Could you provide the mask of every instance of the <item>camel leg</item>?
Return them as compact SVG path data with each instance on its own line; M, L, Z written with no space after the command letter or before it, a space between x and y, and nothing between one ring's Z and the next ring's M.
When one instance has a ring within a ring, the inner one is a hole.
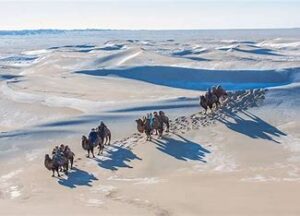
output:
M52 177L55 177L55 169L52 169L53 175L52 173Z
M65 170L64 171L65 175L68 175L68 162L65 166Z
M168 134L169 130L170 125L168 120L166 123L167 129L166 131Z
M104 146L103 148L100 144L99 146L99 150L98 155L102 155L101 154L103 151Z
M93 158L95 158L94 153L93 147L91 150Z
M65 168L66 172L68 172L69 168L69 161L67 161Z
M160 129L159 133L159 137L161 140L163 133L163 129Z
M110 145L111 139L111 134L109 134L108 139L109 137L108 145Z
M70 161L70 166L72 170L73 167L74 157L72 157Z
M56 170L58 177L61 177L59 173L59 170L57 166Z

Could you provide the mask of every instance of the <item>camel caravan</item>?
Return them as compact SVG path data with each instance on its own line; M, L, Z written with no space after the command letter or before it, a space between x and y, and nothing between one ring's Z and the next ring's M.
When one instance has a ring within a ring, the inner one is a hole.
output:
M72 170L75 155L67 145L65 147L62 143L60 146L55 146L55 147L52 152L52 158L50 158L49 154L46 154L45 157L44 164L47 169L52 171L53 173L52 175L54 178L56 170L58 177L60 177L60 173L58 173L63 171L67 176L69 168L69 163Z
M136 120L138 132L146 134L146 140L151 142L153 134L157 135L159 139L163 137L164 132L168 133L170 128L170 122L168 118L163 111L149 113L145 116ZM63 143L60 147L56 146L52 152L52 158L46 153L45 158L44 164L47 169L53 171L53 178L55 175L56 171L59 178L60 176L60 172L64 172L67 176L68 172L70 166L71 170L73 165L75 155L68 146L64 146ZM92 128L88 136L83 135L81 142L82 148L87 151L88 155L86 156L89 158L91 153L93 158L95 157L94 152L94 148L99 147L98 155L102 155L105 145L110 145L111 139L111 132L107 126L101 121L99 126L96 129ZM213 108L219 109L218 108L221 104L222 99L228 96L227 92L219 85L218 86L210 88L208 90L205 94L200 96L200 104L205 110L205 114L207 113L208 107L212 112Z
M96 129L92 128L90 132L88 138L87 137L83 135L82 138L82 148L88 152L88 156L86 157L90 157L90 153L91 153L93 158L95 157L94 154L94 148L97 147L98 147L99 150L98 155L99 155L103 154L104 146L106 145L110 145L111 139L111 132L105 124L101 121L100 125Z
M158 111L160 112L149 113L145 116L142 118L136 120L138 133L139 132L142 133L146 132L145 133L147 137L147 141L151 141L152 137L152 133L155 132L155 135L158 135L158 138L162 138L164 130L164 125L166 125L166 131L168 134L170 125L169 120L169 119L165 114L163 111Z
M44 164L47 169L53 172L52 177L54 177L56 172L58 177L61 176L59 172L64 172L68 176L69 166L72 170L75 155L67 145L65 147L62 143L60 146L56 146L52 152L52 159L47 153L45 156ZM88 138L83 135L82 138L82 148L88 152L88 157L90 157L90 153L94 157L94 148L97 147L100 149L98 155L102 154L105 145L110 145L111 139L111 132L103 122L101 122L97 129L93 128L89 134Z
M227 94L226 90L219 85L218 86L210 88L208 90L205 94L200 96L200 106L204 108L205 112L206 115L208 108L209 108L212 112L213 108L218 109L221 104L221 100L229 95Z

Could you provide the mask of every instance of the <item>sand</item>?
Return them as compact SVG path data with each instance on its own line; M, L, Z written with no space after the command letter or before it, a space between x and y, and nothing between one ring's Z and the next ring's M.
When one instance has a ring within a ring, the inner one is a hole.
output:
M281 38L277 37L240 39L229 40L181 37L172 40L156 37L152 38L145 33L142 40L129 40L125 31L123 39L110 40L106 38L86 38L86 44L71 42L67 37L63 40L51 40L31 45L24 42L24 48L18 52L19 47L11 47L11 52L0 50L0 114L0 215L223 215L299 215L300 175L299 95L300 91L299 77L300 55L299 40L288 36ZM102 120L110 127L113 135L112 144L106 147L103 155L91 160L81 146L81 137ZM152 142L146 141L146 136L137 132L134 120L150 112L162 110L171 118L170 132L159 139L154 135ZM49 154L54 146L63 143L69 145L75 153L75 164L68 176L51 177L52 173L44 167L44 155ZM220 108L205 114L198 101L199 96L213 83L220 83L229 91L229 95Z

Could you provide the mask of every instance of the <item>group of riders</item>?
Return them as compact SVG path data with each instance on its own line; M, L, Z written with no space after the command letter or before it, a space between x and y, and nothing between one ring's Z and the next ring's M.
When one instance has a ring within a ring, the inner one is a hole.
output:
M73 167L74 157L75 155L71 150L69 146L61 144L60 146L55 146L53 150L52 151L52 159L47 153L45 156L45 160L44 162L45 166L48 170L52 170L54 177L54 173L57 172L58 177L60 176L59 171L63 171L66 175L68 173L69 167L71 168ZM82 147L86 150L88 151L88 158L91 151L92 154L95 158L94 154L93 149L98 146L99 150L99 154L103 152L104 146L106 144L110 145L111 137L111 133L107 126L101 121L99 126L95 129L96 128L92 128L87 139L84 135L82 141Z
M137 129L140 133L144 133L145 132L147 136L147 140L151 140L151 136L153 132L160 138L162 137L164 130L164 126L166 126L166 132L169 132L169 126L170 128L169 119L163 111L156 112L156 111L152 113L149 113L141 119L136 120L137 125Z
M151 136L154 132L160 139L162 136L166 125L166 132L169 132L170 124L168 118L163 111L156 112L149 113L145 116L141 118L136 120L137 126L137 130L141 133L145 133L147 136L147 140L151 140ZM88 157L90 157L90 152L94 157L94 148L97 147L100 149L98 155L102 154L104 149L104 145L110 145L111 137L111 132L102 120L97 128L92 128L88 136L82 136L82 146L85 151L86 149L88 153ZM45 164L46 168L53 171L53 177L56 170L59 177L59 170L63 170L66 174L69 167L69 162L72 169L75 154L71 150L69 146L61 144L60 146L55 146L52 152L52 160L48 154L45 157ZM228 95L226 91L219 85L208 89L208 90L205 94L200 96L200 104L205 110L205 114L209 108L212 110L215 105L216 109L221 103L221 98Z
M60 146L55 146L53 150L52 151L52 160L48 154L46 154L45 159L45 164L46 168L53 171L53 177L55 171L57 172L58 176L60 176L59 171L62 171L66 173L67 175L69 168L69 163L71 169L73 166L74 159L75 155L71 150L69 146L61 144Z
M111 132L109 128L105 125L103 121L101 121L99 126L96 128L92 128L88 136L89 137L83 136L82 137L82 145L83 149L88 151L88 157L90 156L90 152L94 158L94 148L96 147L100 148L99 149L98 155L102 154L104 149L105 144L106 145L110 145L111 139Z
M207 112L208 108L211 110L212 110L214 106L217 108L220 106L221 102L221 98L225 97L228 95L225 89L220 85L216 86L212 86L214 87L208 89L208 90L205 94L200 96L200 105L205 109L205 113Z

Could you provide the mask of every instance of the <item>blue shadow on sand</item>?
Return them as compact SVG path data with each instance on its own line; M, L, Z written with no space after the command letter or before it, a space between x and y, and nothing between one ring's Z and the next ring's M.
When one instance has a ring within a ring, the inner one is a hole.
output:
M279 54L278 54L273 51L274 50L263 48L257 48L253 50L247 50L236 48L234 49L241 52L242 52L254 54L263 55L281 56L283 55Z
M239 111L243 114L249 118L249 119L242 118L241 115L237 115L237 114L232 112L228 112L225 114L233 120L231 121L227 120L229 119L221 118L217 118L217 120L224 124L230 129L237 132L245 135L252 138L269 140L274 142L280 144L280 142L274 139L272 136L278 137L282 136L286 136L287 134L278 129L257 116L249 112L245 111Z
M71 188L75 188L79 186L93 186L90 184L94 181L99 180L92 174L77 168L73 167L73 168L68 174L66 179L62 178L59 179L58 182L61 185Z
M114 171L118 170L120 168L131 168L133 167L127 164L127 163L131 162L131 161L136 159L139 160L143 160L140 158L130 150L126 148L114 146L113 147L112 149L107 151L107 155L108 153L109 155L107 159L103 160L97 158L95 159L100 167Z
M289 84L291 81L292 74L297 71L297 68L286 69L285 73L279 73L275 70L265 70L263 74L261 70L211 70L165 66L139 66L141 67L136 67L113 69L101 69L77 71L73 73L100 77L113 76L147 82L149 83L176 88L194 90L206 90L213 85L221 84L225 88L228 90L235 90L246 89L263 88Z
M182 108L186 108L199 107L199 105L198 103L194 104L189 103L185 103L183 104L171 104L161 105L161 104L149 106L144 106L129 108L113 110L114 111L110 111L111 113L118 112L130 112L145 111L162 110L173 109Z
M62 130L64 129L58 130L38 130L32 129L30 130L19 130L8 132L4 132L0 133L0 139L3 138L23 138L26 136L30 136L45 137L56 136L54 135L61 136L61 134L67 135L65 134L72 134L76 132L69 130Z
M206 162L204 159L205 155L211 152L199 144L191 141L179 135L177 135L179 139L169 138L163 138L163 140L157 140L153 142L157 145L157 149L179 160L187 161L190 160Z
M5 74L0 74L0 80L6 80L18 78L23 77L19 75Z

